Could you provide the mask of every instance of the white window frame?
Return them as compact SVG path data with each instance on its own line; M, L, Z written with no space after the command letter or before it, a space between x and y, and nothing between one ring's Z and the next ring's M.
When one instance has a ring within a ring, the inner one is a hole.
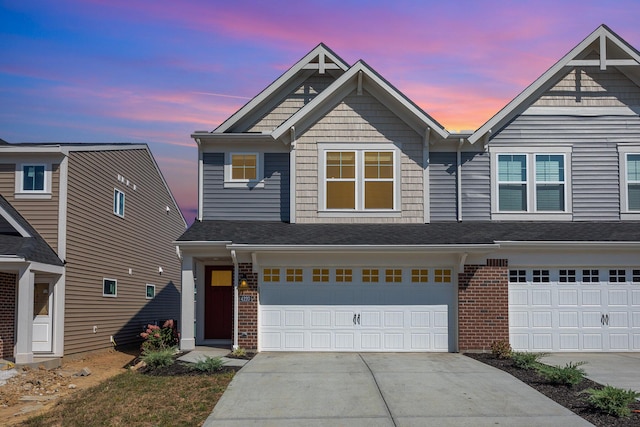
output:
M640 146L632 146L618 145L620 177L619 176L620 186L620 198L621 220L640 220L640 211L636 210L629 210L629 201L628 190L630 182L628 180L627 173L628 155L640 155ZM636 183L634 181L630 183Z
M263 165L264 157L263 153L254 151L248 152L236 151L225 153L224 172L224 188L264 188L264 178ZM256 179L232 179L232 155L256 155Z
M52 175L52 168L51 163L35 162L24 162L16 165L15 184L15 198L51 199ZM39 166L44 168L43 190L25 190L23 186L24 180L24 168L28 166Z
M327 143L317 142L318 152L318 217L325 217L401 217L401 186L402 174L400 149L396 145L388 143L360 143L356 144L334 143ZM327 152L355 152L356 157L355 168L355 209L326 209L326 158ZM364 187L365 183L364 172L364 152L392 152L394 173L393 180L393 209L364 209Z
M146 284L145 289L145 296L147 300L150 300L155 298L156 294L156 286L153 284ZM148 292L150 288L153 289L153 296L149 297Z
M117 280L115 279L107 278L103 278L102 292L102 296L104 297L108 297L113 298L117 297ZM113 294L105 294L105 287L106 281L110 281L114 282L115 288L115 293Z
M121 190L117 188L114 188L113 199L113 213L117 216L123 218L125 217L126 197L126 193ZM120 199L117 194L122 194L122 203Z
M571 221L573 217L572 211L571 182L571 146L529 146L525 147L488 147L491 155L491 178L492 184L491 211L493 220L526 220ZM536 200L536 186L538 182L536 178L536 155L562 155L564 164L564 195L565 209L561 211L537 211ZM499 181L499 166L498 161L500 155L526 155L527 179L526 183L527 211L499 211L499 187L502 182Z

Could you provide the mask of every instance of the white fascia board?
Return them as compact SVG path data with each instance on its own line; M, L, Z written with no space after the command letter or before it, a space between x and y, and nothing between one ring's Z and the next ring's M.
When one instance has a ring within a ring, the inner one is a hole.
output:
M290 252L294 253L303 252L379 252L391 252L395 253L408 252L439 253L459 253L463 252L476 253L493 252L500 248L500 245L496 244L458 245L450 244L452 245L261 245L239 244L228 244L227 249L239 252Z
M568 53L557 62L523 91L491 118L467 139L472 145L479 140L488 132L504 121L510 120L514 112L521 108L529 99L533 95L544 85L548 83L556 74L560 73L569 62L574 59L592 43L602 36L607 37L613 41L622 49L635 58L639 56L634 52L614 34L607 30L607 28L601 25Z
M31 154L38 153L61 153L62 149L60 145L49 145L45 146L33 145L35 146L27 145L0 145L0 152L5 153L27 153Z
M335 63L344 71L348 70L348 65L340 58L322 44L320 44L306 55L260 93L252 99L213 131L216 133L222 133L227 131L236 124L244 117L252 112L256 108L274 94L291 79L295 77L299 72L303 71L308 64L319 55L323 54Z
M17 222L14 217L7 212L4 208L0 207L0 215L23 237L27 238L29 237L33 237L30 233Z
M236 144L259 143L272 144L276 143L271 134L255 133L224 133L196 132L190 135L195 140L199 147L202 147L206 145L214 145L231 143Z
M295 127L298 134L302 133L305 129L298 126L304 119L313 114L315 110L328 103L336 96L344 96L345 88L357 88L358 73L362 72L365 77L363 85L374 85L382 90L376 92L377 95L383 94L389 98L386 100L380 100L384 103L393 100L402 108L412 115L426 128L430 128L444 139L448 136L448 132L438 123L407 100L397 89L393 87L377 75L364 61L359 61L323 91L318 95L309 103L299 110L271 133L274 139L279 139L289 133L291 127Z
M640 242L619 242L597 241L495 241L503 249L521 248L528 249L551 249L555 248L570 249L581 249L585 250L594 249L600 250L605 249L614 249L627 250L640 249Z
M117 144L94 144L86 143L88 144L74 145L65 145L61 146L61 150L66 156L70 152L104 151L138 150L143 149L148 149L147 144L135 144L131 143Z
M189 249L196 248L194 249L203 248L225 248L233 242L231 241L175 241L171 243L177 247L182 248Z
M61 275L64 273L65 267L63 266L57 266L43 263L35 262L31 262L29 269L35 272L42 272L56 274Z

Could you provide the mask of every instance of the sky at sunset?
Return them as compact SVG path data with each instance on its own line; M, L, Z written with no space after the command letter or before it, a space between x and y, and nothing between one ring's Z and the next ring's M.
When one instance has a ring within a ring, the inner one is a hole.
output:
M196 130L212 130L322 41L350 64L362 59L450 131L475 130L603 22L635 48L640 48L640 1L562 1L409 1L353 0L293 1L147 0L0 0L0 138L10 142L125 142L148 143L189 224L197 211L197 149L189 134Z

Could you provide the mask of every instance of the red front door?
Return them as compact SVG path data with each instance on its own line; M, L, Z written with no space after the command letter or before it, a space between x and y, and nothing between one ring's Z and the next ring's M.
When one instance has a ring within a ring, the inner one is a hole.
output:
M232 267L207 267L205 270L206 281L205 279L205 339L232 339L232 320L233 294Z

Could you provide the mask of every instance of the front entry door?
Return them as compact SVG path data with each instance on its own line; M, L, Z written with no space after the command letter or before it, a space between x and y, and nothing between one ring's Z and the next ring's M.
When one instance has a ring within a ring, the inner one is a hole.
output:
M205 339L220 339L229 340L232 338L233 294L232 267L207 267L205 273L206 277L205 284Z
M34 299L32 349L33 352L52 352L52 316L53 298L52 285L48 283L35 283L34 288Z

